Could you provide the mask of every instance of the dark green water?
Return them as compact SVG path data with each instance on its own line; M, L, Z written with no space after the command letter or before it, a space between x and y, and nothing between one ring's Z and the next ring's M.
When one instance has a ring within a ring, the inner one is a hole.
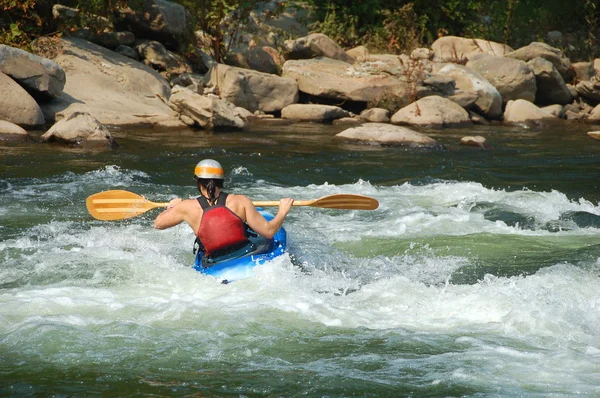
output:
M113 131L121 147L112 151L96 151L31 143L0 143L0 395L7 396L362 396L600 396L600 143L586 136L587 126L570 126L568 131L538 131L489 127L428 133L447 147L442 153L346 144L332 138L342 127L307 124L275 127L256 126L247 131L211 135L189 131ZM151 229L154 211L129 221L99 222L88 216L84 203L87 196L106 189L127 189L157 201L195 195L191 177L194 164L206 157L218 159L228 171L226 181L229 190L259 200L275 200L285 196L308 200L335 193L358 193L378 198L381 208L371 212L294 208L286 223L291 255L258 267L254 277L224 286L192 269L192 233L183 225L163 232ZM462 135L485 135L495 149L484 151L457 145Z

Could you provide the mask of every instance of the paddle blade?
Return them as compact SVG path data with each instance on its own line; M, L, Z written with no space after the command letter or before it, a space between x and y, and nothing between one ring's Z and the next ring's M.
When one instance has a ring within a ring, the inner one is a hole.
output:
M166 207L169 203L154 203L146 199L141 196L131 192L122 190L111 190L94 194L88 197L86 201L86 206L90 214L96 219L105 221L126 219L134 217L144 213L147 211L157 207Z
M357 210L373 210L378 208L379 203L376 199L362 195L348 194L333 194L335 195L326 196L313 201L307 205L314 207L338 209Z

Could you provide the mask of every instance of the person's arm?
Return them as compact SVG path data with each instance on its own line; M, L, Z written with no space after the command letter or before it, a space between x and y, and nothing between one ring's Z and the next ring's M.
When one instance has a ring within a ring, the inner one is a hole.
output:
M284 221L292 206L294 201L292 198L281 198L279 206L279 210L275 217L271 221L267 221L258 211L249 198L244 198L244 204L247 224L257 233L266 238L271 239L279 230L282 226Z
M179 224L185 220L185 216L186 212L184 210L185 205L181 198L175 198L170 201L167 209L160 213L156 218L154 222L154 229L164 229L172 227Z

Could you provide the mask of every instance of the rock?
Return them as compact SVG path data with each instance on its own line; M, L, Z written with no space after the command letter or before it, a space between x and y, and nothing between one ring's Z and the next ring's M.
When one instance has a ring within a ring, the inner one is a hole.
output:
M129 46L135 44L135 37L133 33L127 31L119 32L110 31L96 32L85 28L77 32L76 36L112 50L116 49L119 45L125 45Z
M247 69L251 69L248 64L247 53L248 49L243 49L237 48L233 49L225 55L223 62L227 65Z
M15 124L4 120L0 120L0 141L20 141L29 139L29 135L26 130Z
M563 118L565 110L564 111L564 106L559 104L553 104L555 105L550 105L545 107L539 108L546 112L551 114L554 116L559 118Z
M255 118L255 115L251 112L244 108L240 107L235 107L234 110L235 115L239 116L240 118L246 122ZM273 115L269 115L267 116L271 116Z
M477 93L468 91L457 90L451 95L444 98L449 99L457 104L466 110L471 110L469 109L475 108L475 104L478 98L479 98Z
M167 76L193 72L191 66L180 56L166 49L164 45L156 41L142 40L136 44L135 48L143 63L158 71L166 71Z
M587 133L587 135L594 139L599 140L600 140L600 131L591 131Z
M170 82L171 86L179 85L179 86L188 88L194 92L203 95L205 87L204 84L204 75L192 73L185 73L173 78Z
M348 63L352 64L356 61L349 55L336 43L326 35L319 33L314 33L307 36L299 38L295 40L287 40L285 43L286 59L291 60L306 59L310 59L318 57L326 57Z
M566 84L567 87L570 93L572 98L577 99L580 97L578 92L577 91L575 86L571 84Z
M584 121L586 120L588 115L587 115L583 113L577 113L569 110L564 112L564 119L568 120L569 121Z
M484 149L493 149L489 143L488 143L486 138L481 136L464 136L466 137L462 137L460 141L460 145L470 146L477 147Z
M472 124L467 111L457 104L450 100L439 96L430 96L421 99L401 109L392 116L391 122L395 124L407 124L431 128L460 127Z
M138 62L94 44L80 39L72 38L61 40L65 51L54 60L65 69L67 80L62 97L41 106L48 119L59 119L76 111L89 113L101 123L105 125L155 125L184 127L177 114L165 103L160 98L168 99L170 95L170 87L167 81L154 70Z
M65 84L65 72L57 63L19 49L4 45L0 45L0 71L13 79L29 92L33 97L39 101L48 101L61 95Z
M0 72L0 119L22 126L34 126L43 125L45 121L42 111L34 99L30 96L28 92L8 76Z
M445 64L437 73L448 76L454 79L455 83L455 87L461 90L475 94L476 98L473 105L476 111L492 119L499 119L502 115L502 97L497 89L484 77L480 74L463 66L455 64Z
M470 119L473 124L484 125L489 125L490 123L486 118L473 111L469 110L468 111L468 112Z
M350 113L336 106L313 104L291 104L282 109L281 113L281 117L285 119L289 119L301 121L324 122L330 122L336 119L350 116Z
M64 26L81 26L82 23L89 25L100 26L105 27L112 30L114 27L112 23L108 18L92 14L82 15L79 9L66 6L59 4L54 4L52 7L52 16ZM87 28L87 32L91 29Z
M414 59L424 59L429 60L433 58L434 56L434 52L428 48L415 48L411 53L410 57Z
M434 53L434 60L437 62L452 62L459 63L469 61L475 54L486 54L498 56L503 56L508 53L513 51L513 49L503 44L485 40L477 39L472 39L453 36L445 36L436 40L431 47Z
M280 75L282 66L284 61L279 54L274 48L267 46L256 46L249 48L240 48L230 51L225 58L225 63L228 65L242 68L251 69L257 71L271 74Z
M236 105L244 108L252 112L259 110L265 112L277 112L285 107L298 101L298 85L294 79L274 75L226 65L219 64L211 68L207 76L206 86L218 88L221 97Z
M592 62L578 62L571 64L574 71L575 75L577 81L591 80L591 78L595 76L595 73Z
M88 113L80 112L74 112L67 117L60 120L55 124L44 134L41 137L42 142L56 142L71 145L103 145L111 148L118 146L116 142L106 128L96 119Z
M134 49L126 45L118 45L114 51L118 53L134 60L139 61L139 57L138 52Z
M539 57L527 62L536 78L536 85L537 89L535 99L535 104L565 104L570 103L573 99L570 92L561 75L556 69L552 63L544 58Z
M363 111L360 115L360 118L367 122L380 123L389 123L390 121L389 110L381 108L372 108Z
M68 7L60 4L54 4L52 7L52 13L54 18L62 21L63 22L74 22L79 16L79 10L75 8Z
M600 79L600 58L596 58L592 63L592 67L594 71L594 76L599 79Z
M561 43L563 39L563 35L562 32L554 30L547 33L547 37L548 41L554 43L559 44Z
M308 3L304 2L260 1L254 2L254 8L250 13L248 18L243 20L239 28L233 29L229 32L224 32L226 42L231 42L235 47L244 48L259 46L281 47L281 43L288 39L306 36L309 32L308 27L314 20L314 11ZM240 11L232 8L229 15L224 18L227 20L237 17Z
M376 72L373 74L367 70L355 67L344 62L323 57L319 57L311 60L292 60L284 62L282 76L296 80L300 91L314 96L344 101L348 100L375 103L382 100L388 100L402 105L409 104L409 87L405 80L393 75Z
M535 101L535 97L537 89L536 80L535 76L528 65L523 61L511 58L492 56L479 56L468 62L466 66L470 68L484 77L497 89L501 96L504 104L510 100L523 99L531 102Z
M364 62L369 60L370 54L370 53L367 47L361 45L361 46L356 47L346 51L347 55L354 59L357 62Z
M192 127L197 127L198 125L194 119L184 114L180 114L180 116L179 116L182 122L186 124L187 126Z
M281 69L283 65L284 61L277 51L273 47L267 46L257 46L250 49L247 56L247 63L249 68L261 72L268 73L277 75L281 74Z
M214 97L203 96L181 87L174 87L170 102L180 113L194 120L200 126L205 129L210 130L221 128L229 128L242 129L245 125L244 121L236 110L236 107L231 102Z
M592 110L587 119L590 123L591 122L595 123L600 122L600 104L599 104Z
M507 103L504 115L504 122L507 124L516 125L526 127L538 127L550 124L558 123L561 119L539 108L531 102L524 100L512 100Z
M440 74L436 74L427 76L423 79L421 83L417 88L417 97L421 98L434 95L446 97L453 95L456 91L456 82L453 77Z
M580 96L592 101L596 102L600 102L600 81L597 77L593 77L590 81L581 81L576 84L575 88L577 92Z
M172 50L178 50L183 44L191 41L194 36L193 30L194 24L193 19L185 7L177 3L165 0L141 0L141 7L136 7L136 11L131 8L124 1L125 6L118 8L115 19L116 19L115 25L119 30L130 31L137 37L142 37L158 41L162 43Z
M259 2L251 13L251 17L260 24L270 27L269 33L280 32L289 37L297 37L306 36L309 31L308 25L314 22L314 11L310 5L304 4L297 2L284 3L280 2L270 2ZM284 8L280 8L283 4Z
M506 57L517 59L527 62L539 57L546 59L552 63L563 78L566 83L572 82L574 75L570 61L563 53L562 51L545 43L537 42L533 42L528 45L510 53L506 54Z
M361 119L356 117L344 117L339 119L335 119L332 124L335 125L352 125L361 124L365 121Z
M404 127L387 124L377 123L365 123L360 126L347 129L337 134L335 138L353 142L357 142L369 144L376 144L388 146L405 146L418 148L443 149L443 147L433 139L425 135Z

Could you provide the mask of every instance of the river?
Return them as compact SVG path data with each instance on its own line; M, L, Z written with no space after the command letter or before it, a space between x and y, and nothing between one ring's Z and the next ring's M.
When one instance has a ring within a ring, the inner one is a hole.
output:
M189 131L113 130L120 147L108 152L41 144L0 142L0 396L116 396L371 397L422 396L525 397L600 396L600 143L586 136L586 126L540 131L492 126L425 132L446 146L447 151L436 152L347 144L332 139L343 127L303 124L284 126L257 125L247 131L210 134ZM256 200L313 199L340 192L374 196L381 204L375 212L294 207L286 222L290 253L255 268L255 276L224 285L191 269L193 233L185 224L162 232L151 228L156 210L126 221L103 222L92 219L85 208L85 197L107 189L126 189L155 201L194 196L193 167L202 158L217 158L226 169L226 186L229 192L244 193ZM483 134L495 148L488 151L457 145L461 136Z

